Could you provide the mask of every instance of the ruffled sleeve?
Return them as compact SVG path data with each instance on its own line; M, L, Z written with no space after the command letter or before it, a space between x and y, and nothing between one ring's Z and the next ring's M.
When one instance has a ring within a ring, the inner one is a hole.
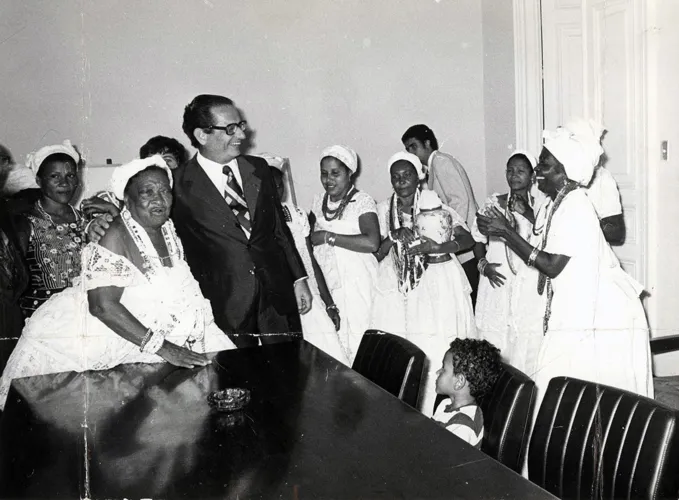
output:
M80 284L86 291L102 287L112 286L123 288L141 283L145 283L146 279L136 267L126 258L114 253L103 247L94 243L90 243L82 250L82 272Z
M367 194L363 192L358 192L355 196L354 201L356 205L352 208L359 216L368 213L373 213L377 214L377 206L373 198Z

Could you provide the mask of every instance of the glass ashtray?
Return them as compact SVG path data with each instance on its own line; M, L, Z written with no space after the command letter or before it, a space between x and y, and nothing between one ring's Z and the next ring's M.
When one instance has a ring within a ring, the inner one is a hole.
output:
M211 392L207 397L207 400L211 407L221 412L234 412L243 409L250 401L251 395L249 390L240 388L228 388L223 390Z

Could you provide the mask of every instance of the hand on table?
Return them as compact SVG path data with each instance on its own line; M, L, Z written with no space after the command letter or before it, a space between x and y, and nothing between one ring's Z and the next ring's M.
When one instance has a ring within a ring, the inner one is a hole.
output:
M175 366L187 368L193 368L197 366L205 366L210 364L211 362L204 354L193 352L190 350L167 341L166 340L157 354L171 364Z

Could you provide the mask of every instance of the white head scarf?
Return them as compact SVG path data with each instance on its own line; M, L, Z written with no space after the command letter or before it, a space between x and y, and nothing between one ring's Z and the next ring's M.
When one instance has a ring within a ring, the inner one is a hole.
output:
M116 167L111 177L110 184L111 190L118 199L124 200L124 192L130 178L149 167L153 166L157 166L164 169L167 173L169 178L170 187L173 187L173 179L171 170L167 165L162 156L158 154L144 159L136 159L126 164Z
M390 173L392 165L398 161L405 161L411 163L415 168L417 172L419 180L425 179L426 172L421 162L417 156L413 154L403 151L401 151L396 153L389 159L388 164L388 172Z
M583 186L588 185L595 169L603 152L600 141L603 130L602 126L590 120L577 119L563 127L559 127L555 132L543 131L544 146L563 164L568 178Z
M320 158L321 160L326 157L332 157L337 159L343 163L346 167L354 173L357 171L358 163L357 153L347 146L339 145L334 145L326 148L321 152Z
M516 155L522 155L527 158L532 168L535 169L537 165L537 158L532 154L528 151L524 149L515 149L517 150L513 151L509 157L510 158L514 157Z
M69 140L65 140L62 144L52 145L43 147L36 152L28 153L26 161L26 166L36 175L44 160L50 155L60 153L65 154L71 157L77 165L80 161L81 157Z

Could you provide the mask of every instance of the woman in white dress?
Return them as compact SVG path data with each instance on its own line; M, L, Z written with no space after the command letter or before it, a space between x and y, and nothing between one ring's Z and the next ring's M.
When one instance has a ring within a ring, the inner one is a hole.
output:
M341 343L348 356L349 364L353 362L363 335L369 327L377 262L373 254L378 248L380 240L376 204L370 196L356 189L352 181L358 166L357 154L347 146L336 145L326 148L321 154L320 172L325 194L314 196L310 217L311 229L310 240L314 248L314 254L324 276L341 318L341 326L338 332Z
M309 286L313 296L312 306L310 311L300 316L304 339L346 365L350 364L348 351L344 347L340 341L338 331L341 325L340 315L331 295L319 266L314 256L309 236L310 230L308 215L300 208L290 201L290 197L286 197L283 167L283 158L278 161L274 156L267 159L272 169L273 178L276 185L283 209L285 219L293 237L295 245L301 257L308 274Z
M44 303L28 321L0 380L0 409L4 407L11 380L15 378L69 371L103 370L125 363L157 363L165 361L177 366L190 368L210 364L209 359L202 353L235 348L234 343L214 324L210 304L203 296L184 259L182 245L169 218L172 201L172 175L161 156L155 156L144 160L137 160L117 168L112 175L112 190L118 198L124 199L125 207L98 244L89 243L82 252L82 273L77 283Z
M377 206L382 241L376 256L380 262L371 324L373 328L404 337L422 349L427 357L425 375L420 394L419 408L427 417L433 414L436 395L435 387L436 375L441 359L455 338L476 337L476 331L471 300L471 287L455 254L470 249L474 242L463 219L451 208L443 205L434 191L420 190L420 182L424 177L424 169L419 159L411 153L399 152L389 160L388 165L394 194ZM450 240L437 242L421 234L417 227L418 219L423 213L434 210L449 214L453 226Z
M540 330L537 335L529 335L518 326L523 323L524 308L533 308L537 292L537 270L527 266L507 245L502 239L481 234L475 219L472 229L472 234L476 242L474 252L479 262L480 281L475 313L479 337L489 341L500 349L504 360L515 367L532 375L531 359L537 355L537 349L528 345L530 339L536 340L538 349L543 336ZM532 211L530 190L532 185L533 170L537 164L535 157L526 151L516 150L509 158L506 168L506 178L511 192L503 194L494 193L486 201L479 213L486 214L493 206L502 212L515 230L525 239L529 238L533 229L534 216ZM520 290L522 294L521 301L515 296ZM526 356L527 349L533 352L533 356Z
M578 121L559 129L554 133L545 132L544 145L536 171L539 189L550 197L541 217L535 221L535 230L540 236L539 244L534 247L514 230L500 211L492 208L490 217L478 216L478 227L483 234L503 238L514 252L541 273L538 286L540 293L547 295L543 323L544 336L537 359L535 379L539 404L552 377L568 376L613 386L649 397L653 395L648 327L639 297L643 287L624 272L601 230L596 212L584 188L590 181L603 150L600 144L601 128L591 122Z

